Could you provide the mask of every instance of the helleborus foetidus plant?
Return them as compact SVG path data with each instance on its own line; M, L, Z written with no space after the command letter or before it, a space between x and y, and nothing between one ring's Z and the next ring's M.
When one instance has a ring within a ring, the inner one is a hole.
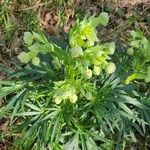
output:
M127 51L128 54L131 55L132 61L133 74L132 74L126 79L126 83L128 84L134 80L143 80L147 83L150 82L150 40L145 37L141 31L134 31L134 30L130 32L131 37L129 42L129 46L130 46Z
M144 105L139 101L141 97L136 93L134 88L130 85L123 85L120 77L115 74L116 67L111 58L115 51L115 43L102 43L98 40L96 26L101 25L105 26L108 22L108 13L102 13L97 17L86 18L82 21L77 20L77 21L73 28L70 31L67 47L59 46L50 39L46 38L44 34L40 34L33 32L25 32L24 37L24 43L28 50L19 54L18 58L23 64L19 64L14 61L13 62L17 70L14 70L1 66L8 74L11 80L5 81L0 81L0 97L6 97L6 101L7 105L0 110L0 118L7 116L10 118L10 128L14 136L14 149L22 150L35 150L39 149L52 150L88 150L115 149L116 145L115 143L122 139L131 138L135 140L134 130L136 129L143 137L147 132L146 127L149 122L149 107Z
M70 100L73 104L80 98L80 94L86 98L86 93L90 93L90 95L94 94L93 91L95 90L93 86L92 82L88 81L89 80L96 75L100 75L100 74L104 69L108 74L112 74L116 69L115 64L111 62L110 55L114 54L115 48L115 42L103 44L99 42L97 35L96 27L100 24L106 26L108 22L109 18L107 13L102 13L97 17L85 18L81 23L78 19L75 25L70 31L69 36L69 41L70 45L68 49L62 53L65 53L64 58L65 56L66 61L60 57L56 53L56 45L49 43L45 37L41 36L34 32L31 33L27 31L24 35L24 41L28 48L29 52L22 52L18 57L22 63L28 63L31 59L33 65L37 66L41 63L38 55L50 53L53 59L52 62L55 68L59 71L62 67L64 71L64 79L60 81L54 82L54 87L55 91L53 96L55 103L60 104L64 100ZM81 91L84 91L85 94L81 94ZM90 83L88 84L89 88L85 84ZM95 98L91 96L92 97L87 99ZM53 53L56 55L51 54Z

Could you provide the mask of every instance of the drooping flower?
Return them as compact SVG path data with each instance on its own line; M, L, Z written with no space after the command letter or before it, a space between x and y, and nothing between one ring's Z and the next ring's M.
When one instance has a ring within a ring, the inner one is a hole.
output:
M83 55L83 51L81 47L76 46L70 49L71 57L73 58L82 57Z
M128 48L127 50L127 54L130 55L132 55L134 53L134 49L132 48Z
M109 63L108 63L106 67L106 72L109 74L113 74L111 73L115 72L116 68L115 64L111 62Z
M85 95L85 96L87 100L91 100L93 97L91 92L87 92Z
M90 79L92 77L92 73L91 69L87 69L84 71L84 75L85 79Z
M69 99L72 103L75 103L76 102L78 98L76 94L72 94Z
M54 100L56 104L60 104L62 102L62 98L60 96L56 96L55 98L54 96Z

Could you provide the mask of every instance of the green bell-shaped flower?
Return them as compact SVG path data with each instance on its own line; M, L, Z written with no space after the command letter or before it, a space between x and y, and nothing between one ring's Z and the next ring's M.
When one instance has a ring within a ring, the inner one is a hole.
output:
M115 64L111 62L107 64L106 69L105 69L108 74L113 74L111 73L115 72L116 68Z
M76 46L70 49L70 53L72 57L73 58L82 57L83 55L83 51L81 47Z
M92 73L91 69L87 69L84 71L84 75L85 79L90 79L92 77Z

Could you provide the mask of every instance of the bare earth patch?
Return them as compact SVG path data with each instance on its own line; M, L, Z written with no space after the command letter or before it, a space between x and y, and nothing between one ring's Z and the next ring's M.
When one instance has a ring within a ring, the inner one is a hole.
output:
M150 4L150 1L148 0L115 0L115 2L114 2L117 8L118 7L128 7L140 4L147 4L145 3Z

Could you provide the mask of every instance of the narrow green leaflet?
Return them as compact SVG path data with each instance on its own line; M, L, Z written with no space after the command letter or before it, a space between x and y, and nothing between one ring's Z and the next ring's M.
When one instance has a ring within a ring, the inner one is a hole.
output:
M23 82L19 83L19 81L17 84L17 82L9 86L1 86L0 84L0 97L4 97L14 92L16 92L21 89L24 85L24 83ZM5 83L5 85L6 85L6 84Z
M29 116L33 116L40 115L42 113L38 111L32 111L28 112L16 113L15 116L23 116L21 117Z
M0 111L0 119L3 117L6 112L7 112L11 109L12 109L14 105L20 97L26 90L22 90L21 92L17 92L19 93L13 97L12 98L8 104Z
M33 33L33 36L35 40L44 44L48 42L46 38L45 39L44 35L41 35L35 32L31 32Z

